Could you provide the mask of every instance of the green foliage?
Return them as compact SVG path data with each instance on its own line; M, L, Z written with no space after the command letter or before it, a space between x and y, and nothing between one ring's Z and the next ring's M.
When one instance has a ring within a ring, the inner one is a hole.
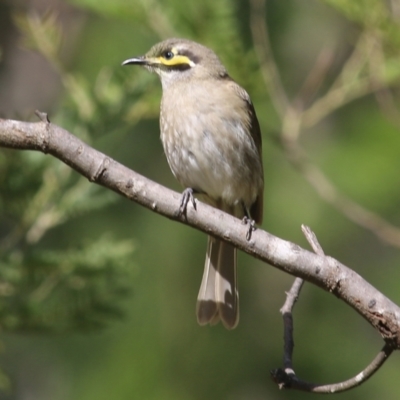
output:
M0 227L0 258L1 262L0 283L0 325L4 331L28 332L33 331L62 331L89 329L101 326L121 315L121 300L127 296L132 267L131 257L134 249L131 241L119 241L103 235L89 242L84 236L77 238L74 245L67 245L57 250L47 248L54 230L96 211L105 208L116 201L116 196L97 186L92 185L69 168L53 158L32 152L16 152L3 149L0 153ZM62 33L61 27L55 15L48 12L45 16L20 14L14 19L24 34L24 45L43 54L60 74L68 95L64 101L65 106L55 117L88 142L94 142L102 133L99 127L107 127L107 119L103 117L105 109L109 118L115 118L115 113L120 113L121 87L104 71L99 77L95 88L90 88L85 79L77 74L67 73L59 57Z
M121 297L125 297L133 249L131 241L118 242L108 237L102 237L90 243L85 243L85 237L80 238L80 248L76 249L68 246L57 251L47 249L43 241L55 227L94 211L103 208L115 200L112 195L80 178L65 166L33 153L17 153L9 151L0 153L3 166L0 181L1 191L1 222L2 226L0 248L1 259L0 278L0 323L4 331L17 331L44 330L59 331L75 329L85 329L92 326L103 325L107 318L120 313L118 304ZM26 175L19 172L26 171Z
M98 239L89 243L83 242L80 248L70 248L59 250L38 250L13 252L8 259L1 263L1 277L2 287L0 301L0 319L4 330L22 332L36 331L59 332L85 330L102 327L112 319L122 316L118 302L130 292L129 281L132 274L132 263L130 259L133 249L131 241L115 241L106 234Z

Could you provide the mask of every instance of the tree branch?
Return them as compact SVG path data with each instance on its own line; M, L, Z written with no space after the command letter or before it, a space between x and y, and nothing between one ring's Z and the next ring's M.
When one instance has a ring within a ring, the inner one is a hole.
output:
M346 391L360 385L370 378L376 372L377 372L394 350L393 343L387 342L371 363L362 371L354 377L345 381L333 384L324 385L320 385L302 380L297 377L293 368L292 358L294 346L293 331L293 323L292 310L299 296L304 281L300 278L296 278L290 290L287 294L286 300L280 311L283 317L284 325L284 368L279 368L271 371L271 377L278 385L280 389L289 388L301 390L316 393L336 393ZM324 252L315 235L309 227L302 225L302 230L307 240L316 254L324 256Z
M304 381L299 379L292 373L279 369L271 371L272 379L278 384L281 389L285 388L288 389L294 389L316 393L337 393L352 389L353 388L360 385L370 378L383 364L391 354L393 352L394 348L392 343L386 343L382 349L370 364L362 371L351 379L338 383L326 385L319 385L309 382Z
M247 226L239 219L198 201L196 211L190 205L185 216L179 216L177 212L180 204L180 194L166 188L136 173L89 146L62 128L50 123L45 114L39 114L43 121L34 123L0 119L0 146L22 150L36 150L56 157L91 181L110 189L123 196L143 206L168 218L182 223L231 243L243 251L283 271L312 283L333 294L349 305L367 320L393 348L400 349L400 308L355 272L331 257L314 254L293 243L278 238L260 229L255 230L250 241L246 241Z

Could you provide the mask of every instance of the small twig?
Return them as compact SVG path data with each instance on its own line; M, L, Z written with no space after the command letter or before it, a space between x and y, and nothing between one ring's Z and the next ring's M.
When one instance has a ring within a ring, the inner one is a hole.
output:
M303 175L320 196L324 200L356 224L370 231L382 241L395 247L400 248L400 229L386 221L385 219L365 208L352 200L340 192L324 174L320 169L303 157L292 157L291 160L296 167L301 170Z
M310 108L305 111L302 117L302 127L309 128L316 125L324 118L328 116L338 109L356 99L375 92L377 88L372 86L369 78L359 78L358 80L335 89L330 90L328 94L314 102Z
M337 383L325 385L320 385L298 379L294 374L287 373L281 369L272 370L271 372L272 379L278 384L280 389L295 389L315 393L321 393L330 394L342 392L358 386L367 381L374 373L378 371L394 350L392 343L386 343L382 349L373 360L365 369L355 376L345 381Z
M294 306L297 301L304 282L304 280L300 278L296 278L292 285L291 289L287 293L286 300L280 311L283 317L284 331L284 355L283 360L284 370L286 374L294 374L292 359L294 346L293 329L293 320L292 311ZM323 256L325 255L315 235L309 227L302 225L302 231L311 246L316 254Z
M390 122L398 128L400 127L400 113L397 107L392 94L388 87L382 87L381 81L384 74L385 59L383 50L381 42L377 42L376 47L375 56L370 58L369 63L371 79L374 86L379 89L375 92L375 97L380 108L383 114L387 117Z
M375 95L378 104L382 112L393 125L398 129L400 126L400 112L398 109L392 94L388 88L384 88L376 92Z
M293 320L292 311L294 306L297 301L304 282L304 280L300 278L296 278L292 285L291 289L286 294L286 300L280 311L283 317L284 331L284 356L283 358L284 370L286 374L294 374L292 359L294 346L293 331ZM324 256L324 253L321 246L320 246L316 237L309 227L302 225L302 230L308 241L316 254Z
M395 348L393 342L387 341L382 349L368 366L362 371L354 377L345 381L337 383L325 385L319 385L299 379L295 373L292 360L294 344L293 335L293 325L292 310L297 300L304 281L300 278L296 278L290 290L287 294L287 298L283 306L280 310L283 316L284 324L284 368L279 368L271 371L271 377L278 385L280 389L294 389L316 393L336 393L348 390L360 385L370 378L383 364L391 354ZM302 231L315 253L323 257L325 254L314 233L308 226L302 225Z
M325 254L323 250L321 245L319 243L315 234L311 229L311 228L305 225L302 225L301 228L304 235L315 253L321 256L325 256Z
M35 110L35 114L41 121L46 123L50 123L50 121L47 113L39 111L40 110Z
M373 38L369 32L363 32L360 36L351 55L343 66L339 75L326 93L322 97L318 99L306 110L302 116L302 127L308 128L314 126L324 118L332 113L337 109L357 98L373 92L377 89L371 85L371 81L369 77L360 77L361 72L366 65L369 59L373 57L375 43Z
M314 65L311 69L300 90L293 102L293 103L297 109L303 109L315 96L324 80L329 69L331 67L334 60L334 52L328 48L324 48L320 53L317 58Z
M284 352L283 361L284 369L287 374L294 373L292 359L294 346L293 331L293 321L292 310L294 306L298 299L304 280L300 278L296 278L293 283L291 289L287 292L286 296L286 300L280 311L283 317L284 333Z
M289 101L285 92L272 51L269 38L268 30L265 19L266 11L266 4L265 0L250 0L250 26L255 50L261 70L263 78L273 104L277 113L282 117L286 112L289 105Z

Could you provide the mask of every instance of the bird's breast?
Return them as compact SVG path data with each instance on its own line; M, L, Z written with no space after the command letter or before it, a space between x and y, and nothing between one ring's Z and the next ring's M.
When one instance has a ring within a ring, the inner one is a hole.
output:
M166 156L173 174L184 187L190 187L200 192L206 193L210 197L215 200L221 199L228 204L233 205L243 201L248 207L254 202L263 183L263 176L260 155L252 137L248 130L249 126L240 111L218 104L212 100L204 99L183 104L175 101L175 107L171 109L171 103L163 97L160 118L161 138Z

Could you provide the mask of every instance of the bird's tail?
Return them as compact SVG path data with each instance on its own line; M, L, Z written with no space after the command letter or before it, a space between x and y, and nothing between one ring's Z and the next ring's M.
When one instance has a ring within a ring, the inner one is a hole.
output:
M208 241L206 258L203 277L197 301L197 318L200 325L211 324L215 324L221 320L224 326L228 329L232 329L236 327L239 321L239 308L237 282L236 260L237 256L235 247L227 243L209 236Z

